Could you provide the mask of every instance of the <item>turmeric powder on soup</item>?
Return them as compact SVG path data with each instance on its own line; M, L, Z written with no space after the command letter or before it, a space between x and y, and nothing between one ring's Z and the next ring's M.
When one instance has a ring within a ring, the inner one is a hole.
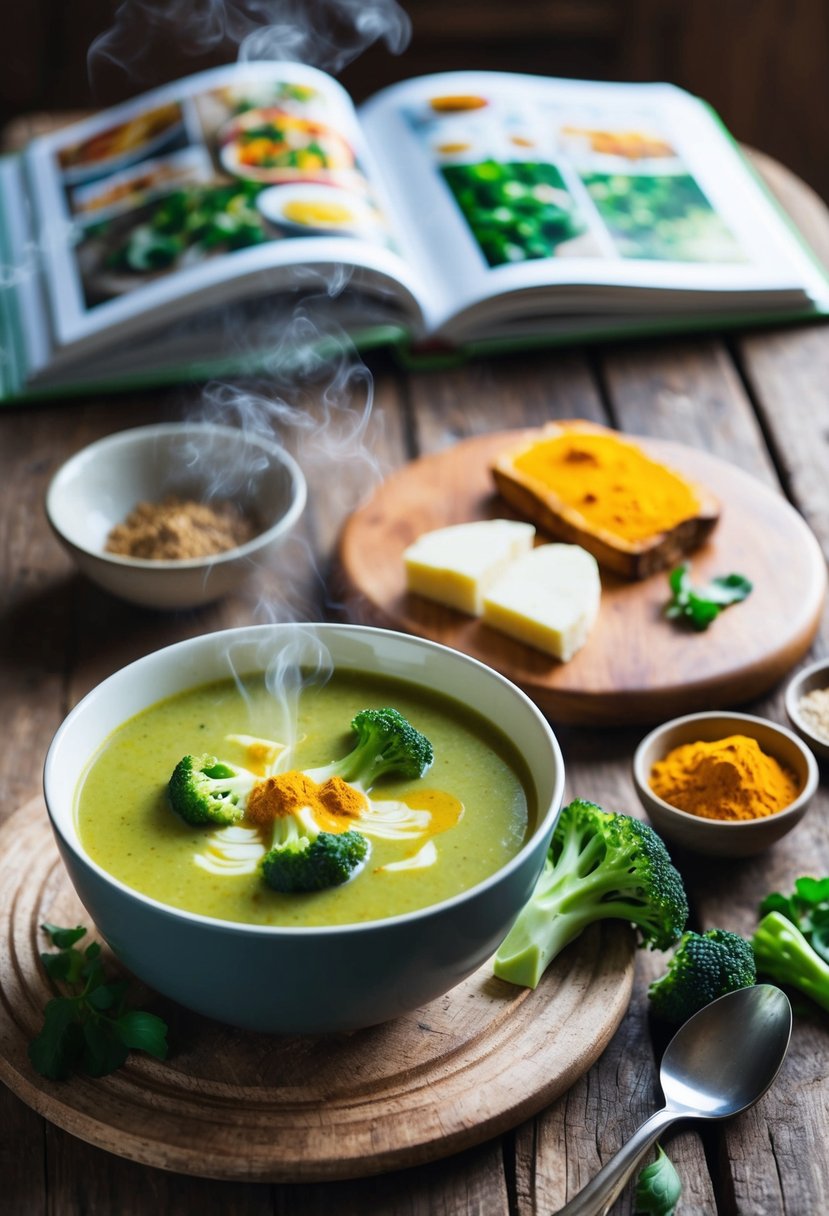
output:
M284 773L268 777L253 787L248 800L246 818L252 825L265 826L281 816L297 811L303 807L310 807L326 831L337 833L344 832L351 826L350 820L359 816L366 805L365 795L336 775L320 784L303 772L292 770Z
M654 793L672 806L703 818L733 821L758 819L777 813L793 802L800 792L799 783L794 773L762 750L755 739L740 735L733 735L719 740L679 745L652 766L649 783Z

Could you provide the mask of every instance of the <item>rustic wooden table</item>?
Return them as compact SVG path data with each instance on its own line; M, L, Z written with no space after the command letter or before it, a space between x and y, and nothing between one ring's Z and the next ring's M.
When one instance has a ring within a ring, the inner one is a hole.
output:
M205 610L166 615L134 609L106 597L78 575L49 532L41 504L50 475L66 457L95 438L130 425L189 414L200 397L198 388L7 409L0 421L0 594L2 605L0 706L4 816L36 795L48 740L69 708L98 681L133 658L186 636L288 613L318 618L334 612L324 582L340 525L370 480L417 456L487 431L575 416L608 422L634 434L671 438L720 455L787 497L801 511L829 554L829 327L819 326L506 358L442 372L406 373L382 358L372 359L374 402L368 432L373 463L339 464L335 478L307 442L303 453L312 490L299 545L272 570L259 572L233 597ZM366 1180L293 1186L209 1181L142 1167L94 1148L51 1125L0 1086L0 1208L12 1216L85 1214L91 1216L197 1212L241 1216L269 1213L452 1216L549 1216L580 1188L659 1101L656 1044L647 1017L646 983L663 967L662 956L639 952L632 1003L611 1043L595 1065L547 1110L500 1139L432 1164ZM829 1089L827 1016L807 1008L797 1013L791 1049L776 1084L753 1110L723 1125L691 1126L665 1138L685 1184L682 1213L816 1216L829 1210ZM690 891L693 927L723 926L750 933L761 894L789 886L800 873L829 874L828 795L822 784L814 810L798 829L766 855L737 863L678 859ZM640 814L629 774L630 754L642 730L560 728L570 791L609 807ZM759 158L760 168L822 257L829 263L829 216L821 203L777 165ZM780 688L749 709L782 720ZM315 420L323 407L321 386L306 391L301 406ZM356 412L365 399L364 375L348 389ZM633 1210L629 1190L612 1209L618 1215ZM824 623L812 653L826 651L829 629Z

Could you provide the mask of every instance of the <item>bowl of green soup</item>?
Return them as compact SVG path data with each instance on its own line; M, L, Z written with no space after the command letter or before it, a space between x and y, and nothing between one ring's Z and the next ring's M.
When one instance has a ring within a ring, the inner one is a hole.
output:
M250 626L189 639L144 657L106 679L71 711L50 745L43 776L46 801L58 848L79 896L101 934L125 967L154 989L193 1010L232 1025L273 1033L328 1033L364 1028L410 1012L460 983L492 955L533 890L560 807L565 778L556 736L536 706L509 681L473 658L424 639L351 624Z

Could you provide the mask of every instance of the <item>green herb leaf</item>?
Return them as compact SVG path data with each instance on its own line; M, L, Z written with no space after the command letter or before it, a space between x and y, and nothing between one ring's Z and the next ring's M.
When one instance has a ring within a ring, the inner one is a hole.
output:
M40 1033L29 1044L28 1053L30 1061L38 1073L52 1080L63 1080L72 1070L79 1053L79 1045L77 1037L77 1005L73 999L60 997L48 1001L44 1011L44 1022Z
M60 950L67 949L75 945L79 940L85 936L87 931L85 927L79 926L71 929L59 927L50 923L41 924L41 929L48 934L53 945Z
M815 906L823 904L829 905L829 877L818 879L808 876L802 876L795 881L795 892L797 897L807 905Z
M70 948L56 953L42 953L40 957L49 978L54 982L62 981L70 985L76 983L82 974L84 960L79 951Z
M119 1017L116 1024L122 1040L128 1048L142 1050L160 1059L166 1058L168 1049L167 1038L167 1025L163 1020L155 1015L142 1011L129 1011Z
M675 568L669 573L669 582L670 588L673 594L678 600L682 600L687 595L690 590L690 564L686 562Z
M658 1158L643 1169L638 1176L635 1194L634 1212L652 1216L674 1216L675 1210L682 1192L682 1183L674 1166L661 1147L657 1144Z
M720 605L725 606L744 600L753 589L752 583L746 578L739 574L734 573L724 576L716 577L709 582L700 594L709 601Z
M686 562L673 569L668 576L671 597L665 608L665 614L668 619L682 621L698 631L704 631L725 607L745 599L752 590L752 583L742 575L734 573L716 577L703 587L694 589L690 576L690 563Z
M107 1075L123 1065L129 1053L129 1048L122 1040L115 1023L105 1017L92 1017L83 1022L84 1049L81 1062L84 1071L90 1076L99 1077Z
M87 998L88 1002L96 1011L103 1012L110 1010L118 997L113 985L101 984L88 993Z
M720 605L692 592L688 594L687 600L683 607L683 616L689 619L694 628L701 631L706 629L720 612Z
M75 945L87 933L84 928L62 929L53 925L43 925L53 944L63 943L56 953L43 953L40 958L51 981L67 993L47 1002L42 1029L29 1046L29 1058L36 1071L53 1080L64 1080L75 1070L96 1077L107 1075L123 1065L131 1049L144 1050L161 1059L167 1055L166 1024L155 1015L139 1011L125 1011L128 982L125 978L108 981L103 968L100 945L93 941L82 953Z

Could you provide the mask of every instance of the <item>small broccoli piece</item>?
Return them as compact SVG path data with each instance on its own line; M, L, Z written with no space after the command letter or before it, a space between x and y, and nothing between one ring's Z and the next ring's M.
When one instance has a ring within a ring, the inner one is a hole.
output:
M369 842L360 832L350 829L340 834L320 831L307 808L296 813L283 816L275 821L273 846L262 860L261 868L264 879L272 889L285 893L318 891L344 883L362 866L369 853Z
M681 877L672 864L662 840L649 826L630 816L605 811L594 803L576 799L562 809L535 890L495 955L494 974L510 982L535 988L550 962L591 923L606 919L621 919L637 927L642 945L667 950L683 932L689 910Z
M357 783L369 790L379 777L388 773L396 773L403 777L413 779L422 777L433 761L433 751L430 741L393 708L369 709L358 712L350 724L357 735L357 741L352 751L342 759L316 769L307 770L309 776L320 782L335 775L350 783Z
M760 904L759 913L761 917L771 911L779 912L793 923L801 932L818 955L829 964L829 876L819 879L809 876L803 876L796 879L793 894L786 896L779 892L771 892Z
M248 795L258 779L246 770L223 763L211 755L185 755L175 767L167 787L170 806L186 822L193 825L228 825L236 823L243 817Z
M792 987L807 995L825 1010L829 1011L829 964L819 956L796 926L779 912L773 911L766 914L760 921L755 931L752 942L758 973L780 984Z
M714 928L701 934L691 931L685 932L668 963L667 973L653 982L648 991L653 1012L664 1020L674 1023L684 1022L705 1005L725 994L740 988L752 986L756 980L755 960L751 944L741 936L727 930Z

